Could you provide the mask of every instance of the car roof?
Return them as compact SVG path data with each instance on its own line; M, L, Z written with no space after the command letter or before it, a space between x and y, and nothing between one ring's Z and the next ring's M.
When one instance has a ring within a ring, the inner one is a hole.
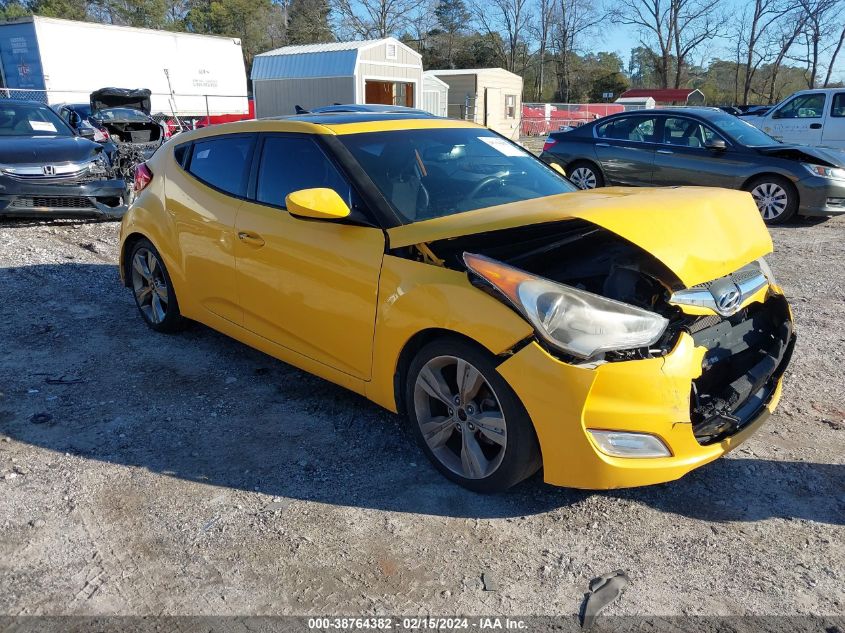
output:
M441 118L422 111L409 110L404 111L392 110L354 111L344 110L316 112L265 118L260 120L301 121L330 126L341 124L392 120Z
M411 113L346 113L335 113L305 114L247 120L210 126L180 134L179 139L197 139L225 134L264 132L293 132L326 135L338 135L369 132L380 132L423 129L475 128L486 129L472 122Z
M335 104L312 109L308 112L304 112L301 114L345 113L382 113L415 114L425 116L435 116L423 110L404 106L377 104Z

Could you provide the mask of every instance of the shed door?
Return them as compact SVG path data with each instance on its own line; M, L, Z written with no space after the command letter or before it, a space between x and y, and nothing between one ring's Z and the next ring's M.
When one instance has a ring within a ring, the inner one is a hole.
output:
M501 88L487 88L485 90L484 125L493 129L497 129L497 125L501 122L503 108Z
M443 116L440 100L440 91L428 90L423 92L423 109L437 116Z
M365 104L396 105L401 106L414 107L414 84L406 82L396 82L377 80L366 80L365 85Z

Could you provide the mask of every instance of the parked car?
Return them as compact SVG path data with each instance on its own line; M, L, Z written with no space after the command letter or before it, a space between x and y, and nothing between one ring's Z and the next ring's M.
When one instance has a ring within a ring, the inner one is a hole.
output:
M719 109L729 114L736 116L742 116L742 111L738 108L734 106L719 106Z
M113 176L112 167L101 145L79 136L50 108L40 103L14 100L0 100L0 216L41 216L46 215L119 217L126 210L123 201L125 182Z
M445 476L475 491L504 490L542 468L547 483L584 488L615 488L669 481L721 455L750 436L775 406L794 340L788 305L763 259L773 245L749 195L721 189L672 189L584 192L521 147L473 123L412 114L347 113L297 116L231 123L185 133L169 142L137 171L137 198L122 222L119 269L147 326L160 333L178 330L186 318L199 321L263 352L357 392L391 410L405 412L424 453Z
M737 107L742 111L738 116L760 116L766 113L771 110L771 106L763 105L745 105Z
M783 142L805 145L845 149L845 88L819 89L801 91L794 94L768 111L755 117L749 117L748 121L771 136Z
M553 133L547 138L542 155L543 160L560 164L576 185L583 189L612 185L661 186L694 185L723 187L751 192L766 224L781 224L797 214L809 216L829 216L845 213L845 153L825 149L782 144L741 119L715 109L686 108L681 109L658 109L610 116L567 133Z

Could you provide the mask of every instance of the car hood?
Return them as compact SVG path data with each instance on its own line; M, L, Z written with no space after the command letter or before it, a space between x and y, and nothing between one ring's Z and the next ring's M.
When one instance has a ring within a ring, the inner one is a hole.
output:
M757 148L759 152L768 156L779 157L831 167L845 167L845 151L840 150L833 148L815 147L802 145L793 145L781 144L768 147Z
M672 270L687 287L722 277L771 252L773 248L771 238L750 195L746 192L698 187L652 189L634 188L606 188L564 194L481 209L392 228L387 231L392 248L529 225L579 218L609 230L645 250Z
M151 113L151 91L147 89L103 88L90 94L90 104L93 112L106 108L119 107L126 107L136 109L141 111L148 115Z
M56 164L70 162L80 162L90 159L103 150L99 144L81 137L42 136L32 137L4 137L0 145L0 165L41 163L48 164Z

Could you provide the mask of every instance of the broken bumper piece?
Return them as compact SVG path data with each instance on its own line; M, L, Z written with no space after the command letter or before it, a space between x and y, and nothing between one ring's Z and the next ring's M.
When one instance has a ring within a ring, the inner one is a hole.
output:
M61 184L12 183L5 179L0 192L0 217L89 217L120 218L126 210L124 181L119 179L111 179L71 185Z
M655 484L678 479L690 471L720 457L743 442L760 427L777 405L781 392L781 379L794 343L790 315L779 310L786 303L776 294L750 314L762 314L765 306L777 331L765 339L768 350L755 349L739 314L735 324L710 338L681 333L671 352L662 357L606 363L595 366L578 366L561 361L535 342L524 347L499 366L498 370L516 392L534 423L543 456L545 481L553 485L590 489L611 489ZM596 439L596 432L617 432L623 437L651 437L664 446L668 454L618 456ZM732 418L729 424L720 425L715 435L704 434L702 424L709 422L701 406L718 400ZM713 349L737 338L733 356L715 361ZM759 316L753 320L753 327L764 330L767 326ZM749 349L739 349L742 331ZM710 391L710 401L702 391L704 384ZM744 364L745 356L758 362Z

